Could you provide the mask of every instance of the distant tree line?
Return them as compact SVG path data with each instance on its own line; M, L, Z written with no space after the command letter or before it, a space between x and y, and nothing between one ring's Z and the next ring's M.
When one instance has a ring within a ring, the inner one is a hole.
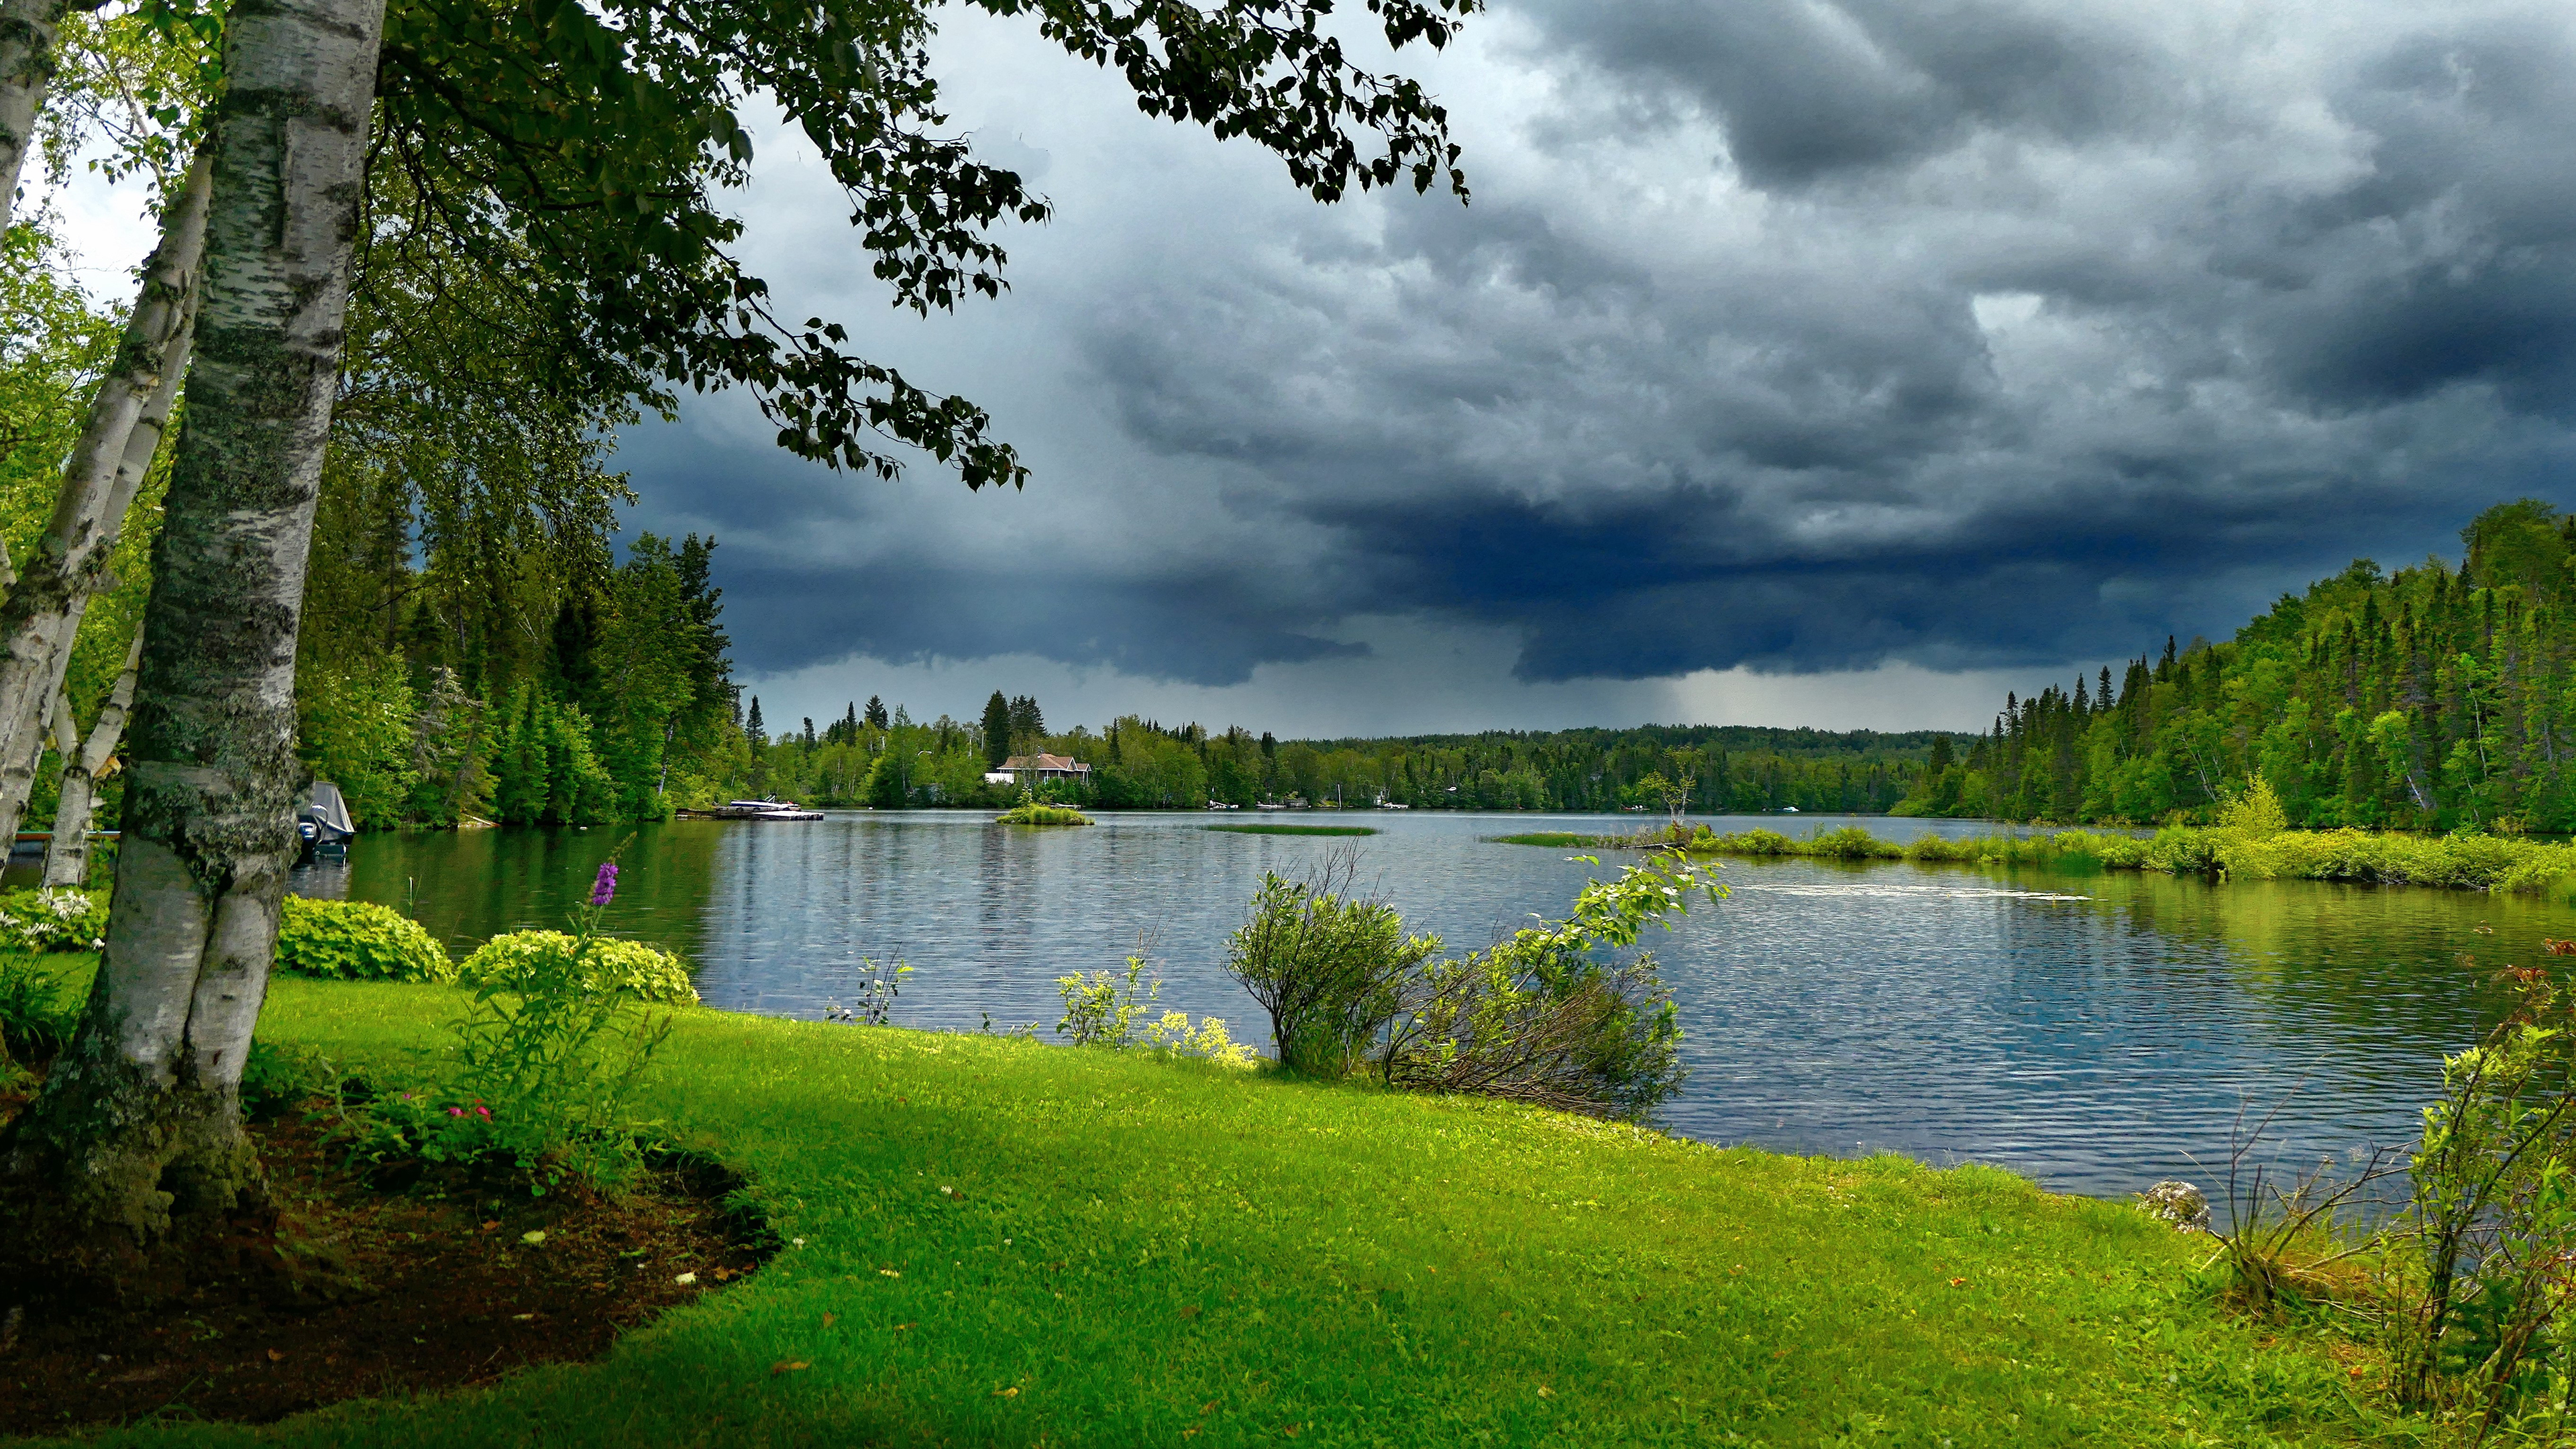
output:
M2128 662L2115 685L2110 672L2028 698L2011 697L1992 728L1961 753L1940 747L1897 813L2130 824L2209 818L2259 777L2271 785L2293 826L2576 831L2576 519L2528 498L2487 509L2462 531L2466 557L2456 569L2438 556L2391 574L2365 559L2277 604L2220 644L2200 640Z
M1238 727L1216 734L1195 723L1171 727L1130 714L1104 727L1049 733L1036 699L994 692L977 720L919 722L873 698L817 731L811 719L772 735L754 698L746 723L752 788L813 804L878 806L989 805L1015 798L1021 786L985 780L1013 757L1049 753L1090 766L1087 780L1045 782L1036 793L1089 807L1112 809L1200 808L1213 801L1247 807L1266 801L1357 808L1384 803L1423 809L1574 811L1666 808L1650 778L1685 785L1690 808L1706 813L1777 811L1883 813L1907 797L1935 750L1956 748L1959 738L1937 732L1883 733L1682 726L1285 742Z

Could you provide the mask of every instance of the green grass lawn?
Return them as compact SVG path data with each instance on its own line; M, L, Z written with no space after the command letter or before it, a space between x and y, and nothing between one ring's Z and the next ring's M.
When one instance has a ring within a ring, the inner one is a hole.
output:
M1371 836L1379 833L1375 827L1255 823L1206 825L1201 828L1212 832L1283 836Z
M172 1424L105 1434L110 1444L511 1445L1789 1445L2264 1445L2404 1438L2404 1426L2354 1405L2347 1368L2319 1341L2233 1319L2207 1301L2193 1273L2208 1240L2178 1236L2125 1205L2048 1195L1996 1168L1934 1171L1902 1159L1810 1160L1706 1145L1488 1102L1400 1096L1100 1050L690 1011L661 1058L649 1107L676 1134L755 1174L780 1233L801 1240L757 1276L634 1333L603 1363L533 1369L495 1388L420 1401L352 1404L260 1429ZM444 987L278 980L261 1031L390 1075L418 1062L461 997Z

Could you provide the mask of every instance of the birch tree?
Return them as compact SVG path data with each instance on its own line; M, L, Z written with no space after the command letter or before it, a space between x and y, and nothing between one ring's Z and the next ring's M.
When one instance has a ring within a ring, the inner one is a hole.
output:
M44 888L82 888L87 882L90 854L88 835L94 808L96 786L122 738L137 683L143 639L138 630L122 667L86 738L79 733L69 692L58 692L53 712L56 747L63 763L59 797L41 880Z
M43 745L42 712L60 689L73 639L155 455L187 369L206 232L212 160L201 151L173 198L114 364L93 394L84 431L71 452L48 526L24 558L0 606L0 840L14 836L32 788Z
M266 1197L255 1156L241 1129L237 1084L266 985L285 873L295 860L292 671L307 542L340 362L341 332L384 0L247 0L231 9L226 39L228 87L216 110L197 354L153 564L108 940L81 1027L0 1154L0 1174L16 1178L37 1216L58 1216L54 1241L112 1259L212 1224Z
M67 0L0 0L0 230L9 226L26 157L33 147L36 121L56 69L55 55L61 19L69 8Z

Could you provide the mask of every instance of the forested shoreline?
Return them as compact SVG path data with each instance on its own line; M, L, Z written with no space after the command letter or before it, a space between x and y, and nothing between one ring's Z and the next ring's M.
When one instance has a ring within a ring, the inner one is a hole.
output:
M995 694L977 720L915 722L902 706L849 703L842 718L819 727L811 718L773 734L754 697L746 721L746 788L810 804L891 808L1005 804L1021 786L986 783L1008 759L1044 753L1089 766L1088 778L1039 782L1035 793L1089 809L1195 809L1218 804L1301 803L1312 807L1572 811L1666 808L1650 778L1688 781L1691 808L1710 814L1774 811L1884 813L1906 796L1932 752L1955 737L1929 731L1898 734L1698 726L1288 741L1235 726L1217 734L1196 723L1174 726L1126 715L1097 730L1084 726L1051 733L1035 700Z
M2108 667L2093 681L2008 700L1993 727L1961 753L1942 746L1895 813L2069 823L2137 824L2210 821L2259 779L2269 784L2292 828L2576 832L2576 528L2576 518L2529 499L2489 507L2464 528L2458 567L2437 556L2391 574L2366 558L2278 603L2219 644L2200 640L2130 661L2115 687Z

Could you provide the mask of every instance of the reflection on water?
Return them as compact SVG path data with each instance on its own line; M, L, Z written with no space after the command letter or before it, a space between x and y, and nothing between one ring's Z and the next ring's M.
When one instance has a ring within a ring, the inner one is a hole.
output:
M2210 1180L2241 1108L2290 1101L2272 1125L2280 1156L2295 1160L2411 1138L2445 1052L2473 1040L2503 1004L2485 978L2498 965L2536 960L2541 935L2576 935L2576 910L2520 898L2290 882L2223 884L2121 873L2071 875L1877 863L1729 862L1732 899L1649 939L1680 1002L1692 1079L1665 1119L1692 1137L1838 1155L1889 1148L1933 1161L1996 1160L2065 1190L2120 1194L2167 1175ZM1224 942L1265 868L1293 874L1317 862L1333 841L1206 832L1200 815L1108 816L1094 829L1042 831L991 826L981 813L837 814L817 824L682 822L634 832L610 928L683 951L710 1006L809 1017L853 996L862 958L904 958L916 967L894 1015L903 1024L966 1029L1057 1021L1056 976L1115 966L1143 938L1165 977L1164 1005L1227 1019L1239 1039L1261 1039L1259 1013L1221 971ZM620 832L474 832L361 838L347 864L299 872L298 890L403 904L460 950L495 931L561 924ZM1566 905L1594 868L1561 851L1486 843L1478 837L1531 827L1530 816L1370 815L1362 868L1417 928L1435 929L1460 950ZM1979 822L1859 821L1891 838L1992 830ZM1808 817L1795 830L1853 823ZM1782 822L1718 820L1720 830Z

